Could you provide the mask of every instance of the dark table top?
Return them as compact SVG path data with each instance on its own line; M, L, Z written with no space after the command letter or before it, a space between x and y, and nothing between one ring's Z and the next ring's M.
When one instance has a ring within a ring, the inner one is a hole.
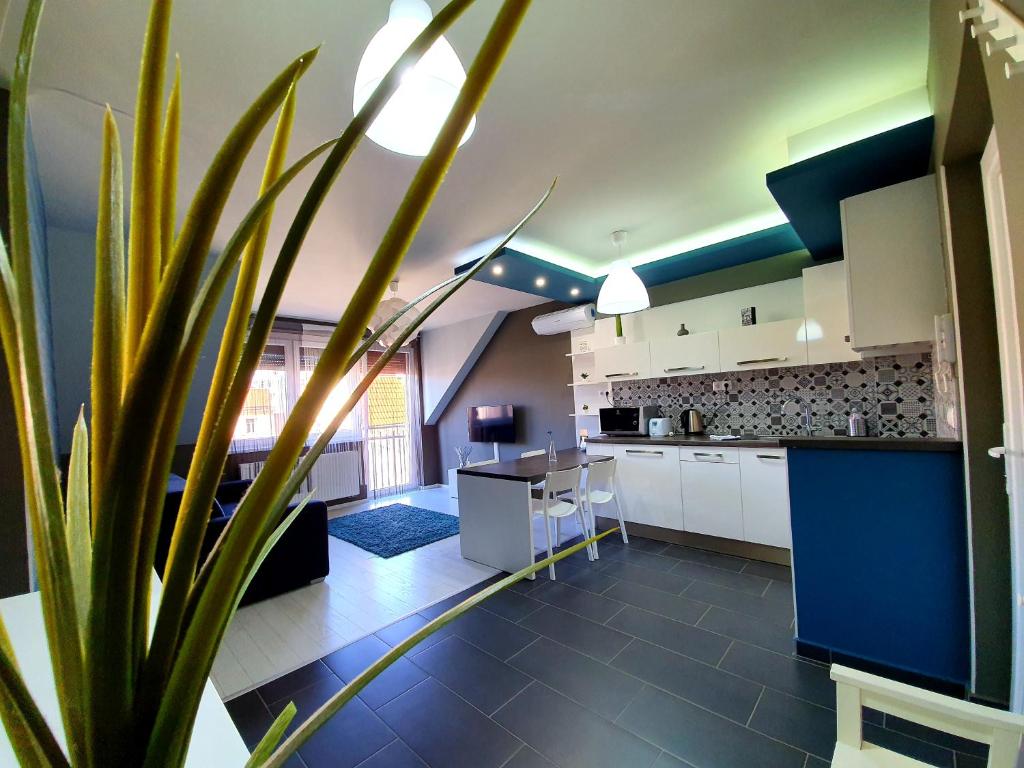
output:
M499 479L535 483L543 480L548 472L569 469L579 466L586 467L590 463L607 460L612 457L591 455L578 449L557 451L558 462L550 463L546 454L513 460L458 469L458 473L462 474Z

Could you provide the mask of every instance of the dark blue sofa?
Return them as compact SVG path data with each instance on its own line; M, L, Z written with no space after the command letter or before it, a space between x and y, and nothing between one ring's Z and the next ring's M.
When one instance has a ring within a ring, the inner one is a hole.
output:
M329 572L327 520L327 505L322 501L310 501L264 560L241 601L242 605L257 602L307 585L325 578ZM249 486L250 480L224 482L220 484L201 548L200 563L204 562L224 529ZM180 507L185 481L180 476L172 475L169 479L155 561L157 572L162 576L166 562L171 538ZM286 514L294 509L293 505L288 507Z

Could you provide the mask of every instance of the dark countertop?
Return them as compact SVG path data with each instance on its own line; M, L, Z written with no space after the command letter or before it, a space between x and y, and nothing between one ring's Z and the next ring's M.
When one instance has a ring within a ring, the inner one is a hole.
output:
M612 457L590 456L585 452L577 449L557 451L558 462L550 463L546 454L496 463L487 464L457 469L458 474L462 474L499 479L535 483L543 480L548 472L569 469L579 466L585 467L590 463L607 460Z
M589 443L630 444L705 447L709 446L747 448L816 448L820 449L920 451L960 452L963 448L960 440L948 438L927 438L913 437L899 438L877 437L856 437L825 435L803 436L753 436L736 440L716 441L701 435L675 435L666 437L597 435L587 439Z

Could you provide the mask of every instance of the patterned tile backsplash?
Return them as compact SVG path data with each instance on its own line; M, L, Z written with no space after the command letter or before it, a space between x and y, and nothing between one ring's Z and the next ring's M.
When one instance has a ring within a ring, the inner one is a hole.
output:
M803 400L810 404L816 433L845 435L851 404L861 403L870 435L889 437L935 437L936 429L932 360L930 352L841 363L622 382L611 385L615 405L660 405L665 416L671 417L678 430L681 410L693 407L704 413L709 433L773 435L795 435L803 432L801 409L794 401ZM714 381L729 381L729 392L713 392Z

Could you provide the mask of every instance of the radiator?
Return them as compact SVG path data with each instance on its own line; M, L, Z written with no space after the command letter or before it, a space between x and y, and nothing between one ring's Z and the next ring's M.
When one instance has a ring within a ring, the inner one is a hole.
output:
M302 482L296 495L292 500L293 504L299 502L312 490L316 499L327 501L349 498L359 495L361 482L361 452L357 450L342 450L323 453L314 465L308 476ZM261 460L239 464L241 480L253 480L266 463Z

